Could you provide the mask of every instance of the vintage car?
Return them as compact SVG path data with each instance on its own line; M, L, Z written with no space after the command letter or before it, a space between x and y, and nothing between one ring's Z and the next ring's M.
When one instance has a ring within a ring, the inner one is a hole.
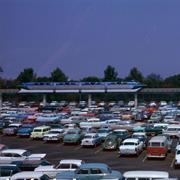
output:
M100 136L96 133L87 133L84 137L81 142L81 146L83 147L88 146L92 146L96 147L97 145L101 143L101 137L98 137Z
M37 172L42 172L46 174L51 178L55 178L56 174L63 171L74 171L78 168L79 168L81 164L84 164L84 161L80 160L71 159L67 159L65 160L61 160L57 166L56 167L53 165L39 166L33 170Z
M31 133L33 130L35 126L36 125L28 124L24 124L23 126L22 124L22 128L21 126L17 131L17 136L22 137L28 137L32 134Z
M83 137L83 134L82 134L80 129L71 129L69 130L68 130L66 134L65 134L63 138L63 142L64 144L73 143L80 143Z
M99 137L101 137L101 140L104 141L106 137L110 134L112 130L109 128L100 128L97 133L98 133Z
M135 132L137 133L133 133L131 137L134 138L136 138L143 142L144 148L146 147L148 142L148 138L145 132Z
M67 172L67 171L59 173L56 176L56 180L63 180L76 179L81 180L85 179L98 180L108 179L115 180L121 180L123 178L121 173L118 171L111 170L106 164L100 163L84 163L86 164L82 164L78 169L73 172Z
M13 164L0 164L0 180L6 180L10 179L11 176L21 171L18 167L17 165Z
M101 121L100 118L88 118L87 121L81 122L79 124L81 128L84 127L90 126L95 128L99 128L106 125L106 121Z
M164 134L170 135L171 137L175 137L180 138L180 125L175 124L171 124L166 127L168 128L164 130L163 133Z
M32 132L30 137L33 139L42 139L44 135L48 133L50 130L50 126L44 126L46 125L42 126L39 126L34 128Z
M161 180L165 179L163 180L167 179L165 180L169 179L169 173L164 171L144 171L140 170L142 171L128 171L123 174L124 180L142 180L142 179L151 180L158 179L156 180L160 179L158 180L162 179Z
M22 149L5 149L7 150L3 150L0 155L0 164L5 163L10 163L20 161L18 162L23 162L30 163L38 161L38 162L44 159L46 155L47 154L32 154L30 151Z
M125 139L130 137L130 135L128 131L124 129L118 129L120 130L115 130L107 136L103 144L103 150L116 150L119 146L121 142Z
M3 134L6 135L16 135L16 134L18 130L21 126L21 123L11 123L13 124L9 124L9 126L7 128L3 129Z
M161 122L163 118L161 112L157 111L158 112L153 112L152 115L151 115L149 120L147 121L150 123L157 123Z
M176 147L175 157L174 166L176 168L180 166L180 147L178 144L178 147Z
M43 140L47 142L52 141L61 141L63 138L64 134L64 130L62 129L56 128L58 129L54 128L52 129L48 132L48 133L43 136Z
M50 178L45 174L41 172L27 171L24 171L17 173L13 175L10 179L11 180L50 180Z
M119 147L119 152L120 156L123 155L137 155L137 156L143 151L144 143L138 139L136 138L127 138L129 139L125 139Z

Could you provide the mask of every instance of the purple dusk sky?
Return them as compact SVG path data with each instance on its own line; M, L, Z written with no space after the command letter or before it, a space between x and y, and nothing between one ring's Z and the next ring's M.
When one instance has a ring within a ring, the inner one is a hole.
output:
M50 75L50 72L57 67L60 67L65 73L69 77L76 80L86 76L94 76L103 77L103 71L107 65L111 65L115 67L118 72L120 77L125 77L129 72L132 67L136 66L145 76L153 72L159 74L164 77L180 73L180 0L0 0L0 65L4 69L3 77L10 78L15 78L24 68L33 67L38 76Z

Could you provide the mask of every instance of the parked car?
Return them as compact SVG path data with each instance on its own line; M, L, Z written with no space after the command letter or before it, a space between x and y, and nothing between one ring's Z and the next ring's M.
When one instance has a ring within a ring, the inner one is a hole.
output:
M22 149L5 149L7 150L3 150L0 155L0 164L4 163L8 163L17 162L17 161L29 163L31 162L31 163L36 161L40 161L44 159L46 155L47 154L32 154L30 151Z
M38 172L42 172L46 174L51 178L55 178L56 174L63 171L74 171L78 168L79 168L81 164L84 164L84 161L80 160L70 159L66 159L68 160L61 160L57 166L52 165L40 166L34 169L34 171Z
M81 142L81 145L82 147L87 146L92 146L96 147L97 145L101 143L101 137L98 137L100 136L96 133L89 133L85 135Z
M80 143L83 137L83 134L82 134L80 129L71 129L69 130L68 130L66 134L65 134L63 138L63 142L64 144L73 143Z
M0 180L6 180L10 179L11 176L21 171L17 166L18 165L12 164L0 164Z
M22 137L28 137L32 134L31 133L33 130L35 126L31 124L24 124L23 126L22 124L22 128L21 126L17 131L17 136Z
M100 128L97 133L98 133L99 137L101 137L101 140L104 141L106 137L110 134L112 130L109 128Z
M167 126L167 130L166 128L163 132L163 134L167 134L171 136L171 137L175 137L180 138L180 125L174 124L169 124L171 125Z
M32 132L30 137L33 139L42 139L45 134L47 134L50 130L50 126L38 126L40 127L35 127Z
M3 134L6 135L16 135L16 134L18 130L21 126L21 123L13 123L9 124L9 126L7 128L3 129Z
M137 138L127 138L129 139L125 139L119 147L119 152L120 156L123 155L137 155L137 156L143 151L144 143Z
M24 172L20 172L13 175L10 180L50 180L50 178L45 174L41 172L27 171L22 171Z
M118 171L111 170L106 164L100 163L84 163L86 164L82 164L76 171L72 172L67 172L67 171L59 173L56 176L56 180L63 180L76 179L81 180L85 179L98 180L108 179L115 180L121 180L123 178L121 173Z
M136 138L143 142L144 149L146 147L148 142L148 138L145 132L135 132L137 133L133 133L131 137L134 138Z
M167 137L163 136L156 136L152 137L149 141L147 149L147 158L165 158L167 156L168 152L168 150L169 146Z
M165 179L169 179L169 173L164 171L144 171L140 170L142 171L128 171L123 174L124 180L140 180L144 179L149 180L160 179L158 180L163 179L161 180Z
M64 130L62 129L57 128L59 129L57 129L53 128L55 129L51 129L48 133L43 136L43 140L47 142L51 141L55 141L58 142L62 140L64 135Z
M174 167L176 168L180 166L180 147L178 144L178 148L177 146L175 152L175 156Z

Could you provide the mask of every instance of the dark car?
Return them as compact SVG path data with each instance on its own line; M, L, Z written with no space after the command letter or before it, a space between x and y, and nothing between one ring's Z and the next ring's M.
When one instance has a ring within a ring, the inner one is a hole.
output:
M10 179L8 178L12 176L12 175L17 173L21 171L18 167L17 165L13 164L0 164L0 179Z

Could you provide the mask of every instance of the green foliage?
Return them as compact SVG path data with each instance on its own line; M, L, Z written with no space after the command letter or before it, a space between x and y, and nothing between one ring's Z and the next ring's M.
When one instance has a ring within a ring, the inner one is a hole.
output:
M133 67L130 71L129 75L124 79L129 80L134 80L142 83L144 79L144 78L141 72L135 67Z
M31 68L26 68L28 69L24 69L18 76L17 79L16 79L18 83L29 82L31 82L35 80L36 76L36 74L35 74L33 69Z
M153 73L149 74L146 78L144 82L148 87L157 88L162 87L163 81L163 80L159 74L158 74Z
M68 78L63 72L60 68L56 68L51 74L51 81L54 82L65 82L69 79Z
M118 81L118 74L114 67L110 66L109 64L104 71L104 81Z
M85 82L100 82L102 80L95 76L89 76L84 78L80 81Z
M164 84L168 87L172 87L176 88L180 87L180 74L176 74L178 75L171 76L165 79Z

